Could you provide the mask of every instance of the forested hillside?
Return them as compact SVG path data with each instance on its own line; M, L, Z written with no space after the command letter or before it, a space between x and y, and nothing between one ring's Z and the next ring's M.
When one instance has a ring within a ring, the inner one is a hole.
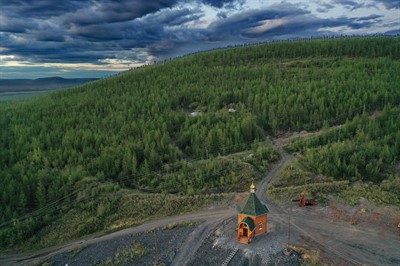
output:
M400 165L399 161L400 149L400 108L387 106L382 112L377 112L371 115L364 113L355 117L341 126L334 128L324 128L319 135L303 138L298 138L286 146L288 151L297 153L296 159L282 171L280 177L271 184L269 192L279 199L290 198L303 191L307 191L323 201L328 192L338 194L340 199L347 204L357 204L361 196L374 204L395 205L400 206Z
M299 151L305 154L305 159L316 172L321 173L327 176L332 176L338 179L347 180L351 177L351 181L356 181L360 180L378 183L391 177L395 177L397 171L395 163L399 160L400 150L400 111L398 107L393 109L385 109L383 113L375 118L369 118L365 112L362 116L357 116L350 122L346 123L344 127L327 132L318 137L303 139L297 141L290 145L290 149L294 151Z
M290 131L313 130L343 123L360 115L390 109L398 119L399 109L393 107L400 104L400 37L370 37L291 41L210 51L127 72L117 76L39 98L11 104L0 103L0 197L0 245L7 247L51 223L53 218L70 209L83 187L95 183L117 184L116 190L123 188L165 193L179 193L188 195L243 190L251 177L263 173L277 157L269 140L280 133ZM310 164L321 173L341 179L383 181L396 172L382 169L388 165L394 169L399 157L398 134L398 122L390 117L384 124L370 125L374 131L371 155L359 155L357 162L343 160L337 165L336 153L364 152L364 147L357 144L367 137L361 130L346 130L346 136L342 135L339 143L337 136L329 136L317 142L331 143L326 148L316 151L315 144L299 143L292 149L305 151ZM47 216L28 216L32 211L45 209L61 198L68 203L60 210ZM372 159L370 166L364 169L359 162ZM329 161L319 162L317 153L322 153ZM21 217L31 217L26 223Z

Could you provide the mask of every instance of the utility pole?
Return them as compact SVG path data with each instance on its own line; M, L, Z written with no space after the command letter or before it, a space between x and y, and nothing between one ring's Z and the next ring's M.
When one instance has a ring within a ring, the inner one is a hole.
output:
M291 251L289 245L290 247L290 232L291 226L290 221L290 217L289 215L288 224L288 238L286 251L285 249L283 252L286 256L290 256L291 255Z
M290 221L290 217L289 215L288 226L288 247L289 249L290 241L290 232L291 226Z

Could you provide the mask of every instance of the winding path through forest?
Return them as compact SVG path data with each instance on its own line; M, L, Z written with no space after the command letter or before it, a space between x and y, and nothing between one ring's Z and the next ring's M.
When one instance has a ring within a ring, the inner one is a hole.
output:
M321 134L323 130L313 132L307 132L297 133L287 137L274 140L274 146L281 156L280 162L274 166L264 179L259 184L258 197L267 204L273 214L273 219L278 220L283 224L288 224L288 217L291 217L291 231L299 236L305 242L297 244L317 248L329 257L336 260L336 263L342 263L345 265L400 265L400 239L397 235L390 232L381 227L365 228L359 228L344 222L337 221L335 222L326 217L320 215L316 212L310 211L306 208L301 208L297 207L284 209L274 201L267 197L265 193L267 185L276 177L286 164L294 157L283 150L283 145L295 138ZM340 125L333 128L339 128L344 125Z
M290 215L292 231L301 241L295 244L318 248L325 255L333 259L337 263L345 265L383 265L400 264L400 240L398 236L386 231L382 228L362 228L353 226L343 222L333 222L314 211L316 209L300 208L284 208L265 196L267 186L291 160L294 157L283 150L283 144L292 139L294 135L274 140L274 146L281 156L280 161L272 166L270 171L258 184L257 196L269 207L271 214L269 219L287 226L287 220ZM140 232L148 231L154 228L161 227L175 223L198 220L203 221L188 237L173 261L173 265L187 265L192 256L201 245L203 241L218 225L227 220L235 217L237 211L232 208L218 208L155 220L147 222L139 226L107 234L92 235L80 240L30 253L11 256L0 256L0 265L32 265L38 263L58 254L104 241ZM310 133L304 132L294 136L299 137L314 134L320 134L320 132Z

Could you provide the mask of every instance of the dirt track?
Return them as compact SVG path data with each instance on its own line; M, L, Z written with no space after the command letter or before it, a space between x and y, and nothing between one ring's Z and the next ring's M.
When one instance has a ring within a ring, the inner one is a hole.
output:
M264 196L264 192L267 185L293 157L282 150L282 144L291 138L282 138L274 141L274 145L281 155L281 160L276 164L272 166L271 170L259 184L257 194L259 198L267 204L270 210L269 220L280 227L281 232L286 232L288 217L291 216L291 223L292 233L295 237L292 244L320 250L324 264L333 265L400 265L400 238L394 227L392 231L380 226L374 227L367 224L354 225L341 221L332 222L327 214L327 210L322 207L302 208L295 206L281 206ZM98 235L92 236L60 246L47 249L32 253L15 256L6 256L0 257L0 265L31 265L47 259L57 254L70 251L83 246L94 245L100 242L125 236L135 233L148 231L155 228L178 222L200 220L204 221L188 236L173 261L172 265L188 265L194 255L207 237L219 226L236 215L236 210L232 207L228 208L211 209L198 212L151 221L139 226L104 235Z
M368 224L364 224L356 226L342 221L333 222L320 207L316 207L300 208L295 205L283 207L277 204L263 195L267 185L293 157L285 152L282 148L283 145L294 138L320 134L321 131L311 133L305 133L278 139L274 142L275 147L281 156L281 160L260 183L261 188L258 192L258 196L268 205L271 210L271 216L285 224L290 216L292 230L300 236L301 240L297 245L318 249L326 259L325 263L333 265L400 265L400 238L394 227L392 232L380 226L372 226Z

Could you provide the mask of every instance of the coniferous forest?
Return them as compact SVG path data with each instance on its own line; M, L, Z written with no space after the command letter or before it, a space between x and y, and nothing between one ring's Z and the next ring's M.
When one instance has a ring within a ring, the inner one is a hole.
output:
M125 195L120 194L132 190L166 196L173 195L192 197L197 195L246 190L249 179L265 172L269 164L278 160L279 156L274 150L270 140L286 132L315 130L345 124L342 128L328 131L317 137L296 141L287 150L301 152L312 171L340 180L371 182L394 193L400 189L399 172L400 138L400 37L364 37L289 41L223 49L200 53L129 71L113 77L28 100L0 103L0 248L9 248L45 229L60 217L79 208L90 211L85 217L93 223L91 228L82 228L74 237L105 228L111 212L118 221L114 208ZM101 192L122 195L112 200L99 200L94 207L80 198L100 196ZM108 184L100 189L101 184Z

